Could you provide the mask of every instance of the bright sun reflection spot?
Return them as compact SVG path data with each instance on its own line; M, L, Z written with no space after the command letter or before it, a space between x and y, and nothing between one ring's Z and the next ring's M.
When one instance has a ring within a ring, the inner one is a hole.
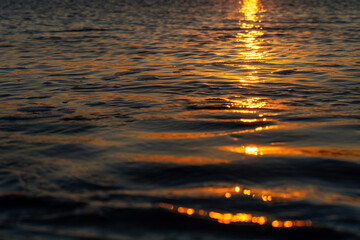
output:
M263 155L263 152L260 151L258 147L245 147L245 154L250 155Z

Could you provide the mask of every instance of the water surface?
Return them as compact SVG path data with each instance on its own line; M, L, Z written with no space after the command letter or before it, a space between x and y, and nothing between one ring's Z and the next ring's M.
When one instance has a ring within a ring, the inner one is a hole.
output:
M0 2L0 152L0 239L304 239L356 239L360 237L360 176L360 124L360 3L356 0L244 0L240 2L229 0L103 0L46 1L42 0L6 0Z

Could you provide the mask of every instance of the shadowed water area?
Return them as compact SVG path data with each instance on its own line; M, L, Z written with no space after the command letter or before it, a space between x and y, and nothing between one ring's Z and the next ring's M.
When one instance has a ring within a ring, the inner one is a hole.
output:
M172 0L1 0L0 8L0 239L274 239L360 239L360 212L360 4L358 0Z

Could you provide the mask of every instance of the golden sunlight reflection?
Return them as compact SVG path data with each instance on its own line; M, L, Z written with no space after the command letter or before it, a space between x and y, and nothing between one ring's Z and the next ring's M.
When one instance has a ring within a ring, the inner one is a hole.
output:
M259 151L260 150L256 147L251 147L247 146L249 147L245 147L245 154L252 155L263 155L263 152Z
M260 0L244 0L239 2L240 4L240 17L239 26L242 31L237 34L236 38L237 42L242 43L236 46L240 48L239 55L247 62L254 62L262 60L265 56L265 53L261 46L262 40L260 37L264 35L260 24L261 22L262 13L265 12L262 7ZM260 82L258 75L258 69L256 65L248 64L244 66L248 72L245 79L241 79L240 82L245 85L256 83Z
M261 8L259 0L242 0L241 2L240 0L241 7L240 12L243 13L244 20L253 22L257 22L259 21L259 17L258 14L262 11Z
M281 227L285 228L300 227L308 227L312 226L312 224L311 220L301 221L303 220L288 221L290 220L286 221L275 220L273 221L272 222L272 227L277 228L281 228Z
M252 146L225 146L219 147L219 149L225 151L229 152L233 152L242 154L259 156L266 155L293 155L293 156L297 155L320 156L320 157L343 158L355 159L360 157L360 149L345 150L339 149L330 149L315 147L301 147L279 146L256 146L250 145Z
M241 223L245 223L263 226L264 225L271 226L274 228L312 227L312 220L282 220L269 216L264 216L257 214L242 212L237 212L233 213L229 212L223 212L212 210L199 209L175 205L162 202L159 207L176 213L195 217L212 219L222 224ZM288 189L281 188L273 190L258 189L252 188L252 189L237 185L237 186L225 188L216 188L212 187L204 188L188 189L186 193L200 192L219 194L228 199L241 196L255 200L253 201L260 200L264 202L272 202L274 197L277 198L284 198L288 199L293 198L301 199L308 195L312 190L309 191L305 190L302 192L295 190L292 191ZM176 196L176 192L172 192L171 195ZM287 193L283 192L287 190Z
M180 206L176 206L172 204L164 203L160 203L158 207L182 214L190 216L194 216L203 217L215 220L219 223L223 224L240 223L246 223L258 225L264 225L268 223L275 228L281 228L304 227L308 227L312 226L312 220L272 220L270 223L266 216L256 216L250 213L223 213L216 211L206 211L202 209L197 210L197 209Z
M242 199L253 200L260 204L274 204L286 202L301 201L305 199L311 199L320 202L328 203L330 204L336 202L343 202L347 204L360 204L360 199L333 192L329 194L327 194L311 187L291 187L281 186L270 189L256 188L251 188L238 185L233 187L212 187L192 188L161 190L147 192L147 194L159 196L172 196L176 198L187 197L208 198L212 198L214 197L238 201ZM142 194L146 194L143 191Z
M265 107L266 103L263 99L257 97L253 97L251 98L238 100L236 99L229 100L230 104L229 103L229 108L236 108L234 109L242 108L253 109L257 109Z

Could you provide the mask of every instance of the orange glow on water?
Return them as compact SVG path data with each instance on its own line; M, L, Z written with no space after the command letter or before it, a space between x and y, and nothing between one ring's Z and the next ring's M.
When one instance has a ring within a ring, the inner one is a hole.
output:
M251 190L247 189L244 189L243 192L244 195L251 195Z
M187 211L185 208L181 207L179 207L178 210L179 213L186 213Z
M261 42L263 41L261 38L264 34L260 25L261 21L261 13L265 11L262 8L261 2L258 0L244 0L239 2L240 6L240 17L239 26L242 31L237 33L236 37L236 41L239 42L239 47L245 46L245 50L243 49L239 52L239 56L240 56L247 61L251 62L255 61L259 61L265 57L265 53L262 49ZM253 65L248 64L248 65L243 66L249 70L248 75L244 79L240 79L240 82L244 85L255 84L260 82L258 75L258 67Z
M225 212L221 212L216 210L205 210L201 209L191 208L180 206L175 206L171 204L165 203L160 203L159 206L164 209L192 217L208 218L213 219L222 224L243 223L255 224L260 226L264 225L271 226L274 228L283 228L306 227L312 227L312 220L283 220L275 219L271 217L267 216L256 215L256 214L240 212L240 213ZM264 202L269 202L273 201L273 194L278 198L286 197L282 193L278 193L277 190L252 189L246 188L241 192L242 187L238 186L230 188L215 188L211 187L202 189L206 192L210 191L217 194L222 194L227 198L241 196L251 196L254 200L258 199ZM303 194L295 190L291 195L295 196L299 195L299 196ZM200 189L194 189L194 191L201 191L201 187ZM173 193L170 195L176 196L177 194Z
M293 227L293 222L291 221L286 221L285 220L284 225L285 228L289 228Z
M275 228L283 226L282 225L282 223L280 221L276 220L272 222L272 226Z
M189 215L193 215L194 213L194 209L190 208L188 209L187 209L186 213Z
M265 107L266 103L264 100L259 98L253 97L254 98L249 98L242 100L228 100L230 101L229 108L242 108L257 109Z
M261 196L263 197L261 197L264 202L271 201L272 201L272 197L271 196L263 195Z
M262 225L266 223L266 217L262 216L258 217L254 217L252 214L244 213L235 213L237 214L228 213L210 212L209 215L210 218L215 219L220 223L227 224L239 222L249 222L256 223L260 225Z
M247 123L252 123L258 121L257 119L240 119L240 121Z
M249 213L223 213L215 211L211 211L207 212L201 209L200 210L196 210L192 208L180 207L175 208L172 204L160 203L159 206L164 209L167 209L171 211L175 210L177 213L192 216L198 215L200 217L207 217L211 219L217 220L217 222L222 224L241 223L250 223L260 225L264 225L268 222L268 218L264 216L255 216ZM278 220L271 221L271 226L275 228L282 228L305 227L312 227L312 221L308 220L286 220L284 221Z
M290 28L282 26L291 26L290 22L274 22L271 16L266 19L267 30L263 30L262 15L264 11L260 0L240 0L239 12L236 12L239 23L232 21L224 21L222 13L220 19L213 18L209 23L217 25L229 24L224 31L204 28L208 23L200 22L200 25L186 26L182 31L180 27L173 28L183 32L169 32L157 26L155 34L145 27L144 30L151 32L154 37L143 35L142 28L135 28L132 32L146 40L145 42L136 41L136 37L129 37L129 42L119 34L126 31L105 32L101 33L110 36L90 39L92 50L101 49L104 53L95 58L85 58L79 55L84 61L79 62L73 61L59 60L48 63L55 68L48 70L41 78L37 78L30 74L32 66L29 61L28 69L13 73L29 72L29 79L39 79L40 81L31 80L31 86L40 86L42 79L47 79L47 75L51 75L51 71L74 70L74 74L78 70L85 69L99 72L95 75L85 75L84 80L76 80L71 77L49 77L49 79L65 79L57 84L43 91L54 95L49 101L54 101L54 106L59 109L66 106L76 109L76 115L83 115L85 120L89 115L89 120L84 121L95 132L87 131L83 134L81 129L73 134L66 134L67 126L60 126L62 120L50 118L50 126L57 125L49 132L37 132L40 134L28 134L33 131L25 131L25 135L20 133L23 126L10 133L6 132L4 139L10 134L15 147L18 142L26 142L34 144L40 149L46 149L45 145L68 144L90 150L94 149L107 154L100 158L105 165L92 163L93 161L76 161L65 159L57 161L47 161L50 170L57 169L74 169L70 172L77 179L95 176L102 181L109 181L98 183L105 185L110 184L122 185L117 181L122 181L122 177L114 171L107 172L103 169L121 163L128 164L112 158L111 154L122 157L132 164L158 166L160 170L150 169L148 176L158 173L153 180L166 182L165 177L173 178L177 176L169 175L172 171L162 171L167 164L173 169L182 168L189 172L189 180L194 173L196 184L185 186L202 186L198 188L188 189L181 187L185 185L177 185L173 189L166 183L164 188L151 188L151 191L135 192L129 191L136 199L143 195L156 196L164 196L160 198L154 198L178 203L187 196L187 203L195 204L187 207L161 203L160 207L168 210L175 214L181 214L185 218L212 218L215 224L217 222L225 224L244 222L259 225L266 225L276 228L312 227L312 221L283 219L276 215L276 207L269 211L245 213L249 210L240 208L234 211L242 203L230 204L237 201L251 202L256 210L260 211L264 208L273 206L279 203L302 200L310 204L334 203L355 204L359 204L360 199L348 194L343 194L339 191L330 192L337 187L329 186L326 194L316 189L317 183L306 189L306 180L298 187L291 186L292 182L297 185L298 181L283 181L283 185L273 186L281 181L273 183L272 179L281 179L282 175L276 177L277 171L267 171L263 165L250 176L250 171L242 176L239 175L246 170L238 166L247 166L256 167L260 163L270 159L266 164L273 163L271 167L275 169L282 166L276 165L281 160L279 156L287 156L289 168L293 167L292 156L316 156L342 159L347 158L358 160L360 156L359 149L352 150L346 149L346 141L350 142L351 138L344 141L344 150L339 145L339 149L331 149L332 146L320 147L321 141L316 145L305 146L322 138L328 141L320 132L318 136L317 129L305 129L314 132L304 132L297 126L293 127L293 131L264 131L273 128L283 128L291 124L305 126L305 124L319 124L324 126L323 130L329 129L325 118L310 118L306 121L298 121L294 117L302 114L312 116L308 112L315 110L323 111L336 108L335 112L327 114L332 122L342 118L346 119L344 112L339 111L343 108L352 116L356 110L348 108L350 102L354 100L349 98L348 101L340 102L347 106L335 105L337 99L332 94L326 84L321 88L306 88L314 83L305 80L315 80L318 73L329 71L329 67L313 68L314 72L307 75L302 66L315 65L310 63L317 63L320 67L322 62L317 62L316 55L311 53L315 46L319 48L323 45L330 48L328 44L317 44L319 39L304 38L305 48L309 55L314 55L311 62L303 58L305 52L298 51L289 44L295 44L291 39L303 34L297 27L294 33ZM125 72L135 68L145 68L150 66L155 68L151 71L141 71L133 75L125 75L121 78L112 80L101 81L102 74L106 75L116 71ZM202 100L209 97L213 98L218 97L224 99L223 107L217 109L209 107L201 108ZM278 76L271 73L272 69L294 67L299 67L300 74L284 76ZM202 205L195 205L205 199L214 197L220 204L208 210ZM344 85L337 83L340 87L334 90L333 94L357 91L350 85ZM144 120L152 118L156 120L161 117L165 120L160 120L157 128L155 124L150 131ZM294 136L291 134L297 134L309 136L313 136L309 142L301 141L295 137L287 141L287 136ZM71 86L85 86L88 84L95 89L71 92ZM339 63L348 69L355 64L358 56L354 55L354 61ZM130 104L139 100L148 104L150 108L136 108L137 104ZM146 74L157 76L159 80L151 80L147 79L136 81ZM217 41L217 36L223 32L230 36L226 41ZM308 27L314 23L296 23L307 29L309 35L315 32ZM187 108L187 102L196 103L199 108L193 111ZM88 103L92 103L96 101L107 103L100 107L93 106L86 107ZM227 185L225 187L202 187L207 184L206 179L212 179L211 186ZM207 115L207 122L202 119L190 122L199 115ZM108 42L99 42L95 45L97 39L104 41L108 39L122 39L123 43L112 40ZM272 140L285 142L282 146L270 145ZM64 59L71 59L73 54L64 52ZM20 101L31 103L35 100L24 100L31 95L22 97ZM179 116L178 112L191 112L187 117ZM123 120L129 121L120 127L114 124ZM173 126L171 121L166 121L167 117L178 120ZM61 53L61 47L60 41L56 41L56 47ZM212 65L223 60L231 64ZM174 72L182 67L191 69L176 73ZM1 104L17 108L9 101ZM314 103L317 107L305 106L301 106L307 103ZM135 52L141 52L149 48L147 54L135 54ZM218 177L218 170L216 164L220 166L222 176ZM70 103L55 105L55 103L64 100ZM26 154L30 144L20 151ZM170 140L170 141L153 141L154 138ZM320 76L319 82L325 83L326 79ZM246 183L253 186L234 186L238 184L244 184ZM342 67L330 67L341 72ZM338 75L333 75L332 80L340 79ZM45 59L51 57L50 53L44 55ZM123 113L124 117L119 117L116 112ZM327 62L328 58L322 57L323 63ZM247 178L254 179L254 181L242 181ZM66 86L66 81L72 81L71 85ZM297 42L298 47L303 47L301 42ZM82 125L80 120L73 125ZM259 84L262 80L270 84ZM215 171L207 170L208 166L200 167L207 165ZM262 115L258 112L265 112L266 118ZM328 93L324 95L320 94L323 90ZM328 145L342 143L336 141ZM64 34L63 40L66 40L66 30ZM295 64L304 60L300 66ZM228 183L222 179L231 179ZM272 189L263 189L271 185ZM124 191L117 187L115 191ZM133 50L126 50L137 45ZM56 96L55 92L63 92ZM264 182L268 176L270 181ZM327 174L319 173L320 177ZM349 54L359 54L354 51ZM230 182L235 179L240 182ZM193 202L188 199L198 199ZM277 83L276 78L282 79ZM307 40L313 44L306 44ZM63 45L77 45L68 43ZM122 99L118 103L115 99ZM350 130L351 125L345 127ZM163 31L166 35L160 36ZM339 45L338 50L344 47ZM321 123L316 123L316 121L324 121ZM269 124L278 126L265 126ZM91 171L85 169L92 167ZM195 30L200 27L200 32ZM128 113L129 118L124 118ZM86 50L85 47L78 50ZM36 100L45 102L48 100ZM129 139L126 135L132 135ZM275 216L269 216L272 212ZM170 55L171 50L175 53ZM276 114L280 116L271 117ZM18 127L22 124L20 120ZM197 182L200 177L202 181ZM280 34L287 34L286 37ZM352 45L347 41L348 46ZM122 43L126 48L121 47ZM128 51L128 54L121 54ZM243 87L250 84L250 87ZM269 9L271 13L274 9ZM188 33L185 29L190 29ZM337 56L335 51L333 56ZM112 57L107 57L111 53ZM167 64L157 64L162 62ZM14 95L14 99L19 98ZM329 135L333 132L329 130ZM226 144L232 146L222 146ZM219 151L220 149L228 152ZM158 42L157 38L162 40ZM130 65L126 67L121 65ZM319 93L318 97L314 95ZM177 141L173 139L182 139ZM277 156L272 158L268 156ZM283 39L279 41L275 39ZM272 58L267 56L275 56ZM326 99L330 101L322 101ZM141 189L141 187L133 189ZM333 107L326 107L328 105Z
M357 197L351 197L340 194L333 193L329 194L325 194L319 190L310 186L296 187L298 188L287 186L281 186L270 189L256 188L250 188L237 185L232 187L212 187L192 188L165 190L151 191L147 193L151 195L164 196L184 197L195 196L202 198L210 198L214 197L221 198L225 197L226 192L227 193L231 194L231 200L236 200L244 198L262 202L265 204L274 204L293 201L300 201L307 199L331 204L335 202L337 203L342 202L349 204L354 204L358 205L360 201ZM141 194L145 194L143 191Z
M245 147L245 154L250 155L263 155L263 152L261 151L256 147Z
M302 227L310 227L312 226L312 222L309 220L304 221L302 220L298 220L292 221L288 220L286 221L274 220L271 225L275 228L285 228Z
M244 14L243 15L243 20L253 22L259 22L259 16L257 15L263 11L259 0L243 0L241 1L240 2L241 6L240 13Z
M301 155L318 156L331 157L335 158L339 157L344 158L344 157L351 158L356 158L360 157L360 150L358 149L347 150L329 149L314 147L302 147L302 148L286 146L273 146L240 146L242 147L234 146L225 146L218 148L225 151L232 152L249 155L291 155ZM263 128L259 126L259 130L263 130Z

